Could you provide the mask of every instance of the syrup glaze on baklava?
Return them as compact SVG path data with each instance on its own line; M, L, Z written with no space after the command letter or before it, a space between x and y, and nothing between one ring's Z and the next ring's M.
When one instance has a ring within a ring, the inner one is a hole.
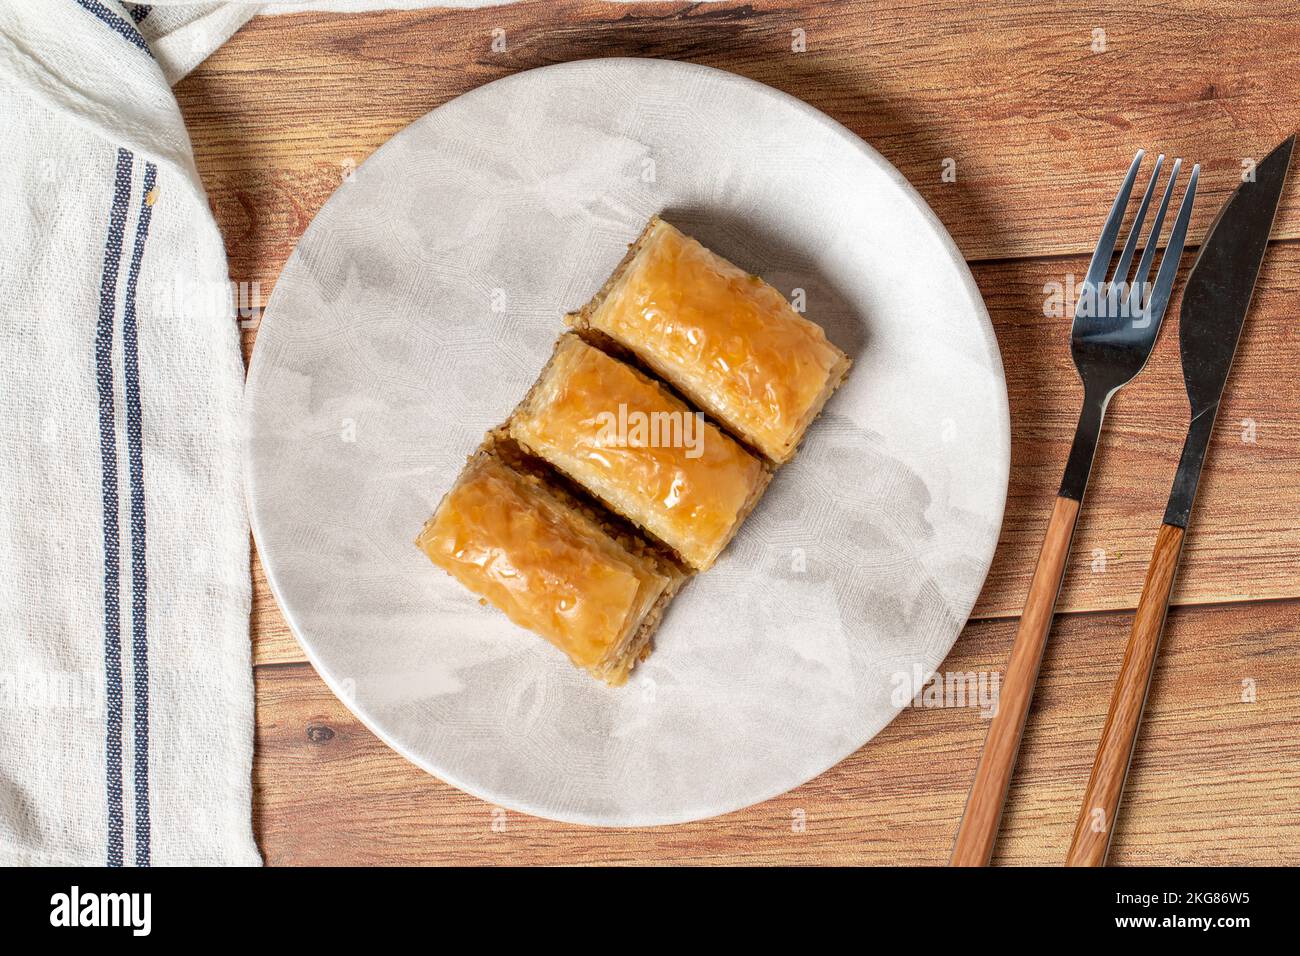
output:
M511 438L585 487L601 501L673 549L690 566L700 571L711 566L763 491L770 476L764 464L645 374L589 345L576 335L562 336L548 366L508 424Z
M465 586L504 612L513 622L548 639L577 665L610 684L621 684L648 641L659 613L679 581L671 566L642 549L629 548L592 517L552 490L540 477L515 470L489 451L474 455L416 541L429 558Z
M663 220L655 216L605 288L570 323L598 331L630 351L676 389L776 464L789 460L807 428L847 372L850 362L828 339L820 326L797 313L776 289L725 260Z

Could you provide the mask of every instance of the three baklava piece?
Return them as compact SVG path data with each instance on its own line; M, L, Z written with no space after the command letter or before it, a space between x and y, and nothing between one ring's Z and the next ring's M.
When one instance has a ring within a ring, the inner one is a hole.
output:
M688 577L713 565L763 494L775 468L790 460L808 427L849 371L849 357L828 341L821 327L798 314L775 288L731 264L656 215L591 303L572 316L538 379L506 422L489 433L416 539L429 558L470 590L563 651L573 663L609 685L622 685L635 664L646 657L667 605Z

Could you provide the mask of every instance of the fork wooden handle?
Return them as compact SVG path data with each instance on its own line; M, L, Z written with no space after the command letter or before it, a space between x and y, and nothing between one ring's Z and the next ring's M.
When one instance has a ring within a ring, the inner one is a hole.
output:
M1162 524L1148 569L1125 654L1113 691L1109 709L1078 818L1071 847L1066 861L1068 866L1100 866L1104 864L1113 832L1155 664L1186 530L1174 525Z
M1056 499L1001 688L996 713L992 719L951 858L952 866L985 866L989 863L1046 643L1081 502L1063 496Z

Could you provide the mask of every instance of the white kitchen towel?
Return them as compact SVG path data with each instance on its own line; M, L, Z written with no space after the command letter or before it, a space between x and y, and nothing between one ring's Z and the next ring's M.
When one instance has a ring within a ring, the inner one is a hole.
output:
M0 864L258 864L251 823L253 696L249 635L249 540L240 479L240 402L244 377L222 243L194 168L188 136L162 70L128 10L112 0L48 0L0 4L0 118L6 155L0 201L0 553Z

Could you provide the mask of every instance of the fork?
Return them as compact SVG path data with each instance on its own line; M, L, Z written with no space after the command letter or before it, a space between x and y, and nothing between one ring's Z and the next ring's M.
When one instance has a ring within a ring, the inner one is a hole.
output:
M1165 158L1161 154L1157 159L1109 283L1106 279L1144 151L1138 150L1107 217L1084 280L1071 330L1071 355L1084 387L1083 405L1061 486L1054 504L1001 689L1000 700L990 725L951 858L953 866L985 866L990 860L1082 502L1108 403L1116 392L1135 377L1146 364L1166 311L1183 248L1199 175L1199 165L1194 165L1153 284L1147 282L1182 161L1175 160L1131 282L1128 277Z

